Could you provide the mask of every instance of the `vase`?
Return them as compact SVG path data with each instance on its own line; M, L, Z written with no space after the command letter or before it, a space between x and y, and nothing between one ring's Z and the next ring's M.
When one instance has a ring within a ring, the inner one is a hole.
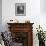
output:
M39 40L39 46L45 46L45 41L41 40Z

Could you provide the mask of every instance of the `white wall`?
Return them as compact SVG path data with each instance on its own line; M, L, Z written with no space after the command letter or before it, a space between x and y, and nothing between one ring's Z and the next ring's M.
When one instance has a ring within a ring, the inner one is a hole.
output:
M43 20L46 20L46 15L42 14L41 10L42 12L41 8L44 7L44 4L42 7L42 3L41 5L42 1L41 3L40 0L2 0L2 19L3 31L6 31L8 27L7 26L7 22L11 19L16 19L20 21L18 22L25 22L25 20L30 20L31 23L34 23L33 28L33 37L34 35L33 40L33 44L34 46L38 46L38 40L36 36L36 26L37 28L40 23L41 25L45 30L46 28L45 29L46 25L46 22ZM24 3L25 1L26 5L26 16L15 16L15 3L19 3L17 2L22 3ZM36 39L37 39L37 40L36 41Z
M46 20L45 22L46 18L46 0L40 0L40 23L43 28L44 31L46 31Z
M2 0L2 22L4 27L6 25L7 21L11 19L16 19L20 21L18 22L23 22L27 19L28 19L32 22L37 23L39 23L40 19L39 15L40 17L40 0L34 0L36 1L32 0ZM15 16L15 3L19 3L18 2L20 3L23 2L21 3L25 2L26 4L26 16ZM3 28L7 29L5 27ZM22 18L23 18L23 19L22 20ZM26 18L26 19L25 20L25 18ZM38 20L38 21L37 22L37 20Z
M40 6L41 12L45 14L46 12L46 0L40 0Z

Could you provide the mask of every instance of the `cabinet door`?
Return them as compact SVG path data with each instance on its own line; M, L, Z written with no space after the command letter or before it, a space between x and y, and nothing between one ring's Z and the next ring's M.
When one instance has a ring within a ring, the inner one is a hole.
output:
M14 32L12 33L13 41L14 42L15 42L19 44L19 43L23 45L21 46L28 46L28 32Z

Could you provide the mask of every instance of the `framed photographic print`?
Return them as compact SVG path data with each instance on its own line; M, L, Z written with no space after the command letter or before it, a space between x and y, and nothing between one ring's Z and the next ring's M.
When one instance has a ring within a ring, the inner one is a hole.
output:
M15 15L18 16L22 16L20 15L25 16L26 14L26 3L16 3L15 6Z

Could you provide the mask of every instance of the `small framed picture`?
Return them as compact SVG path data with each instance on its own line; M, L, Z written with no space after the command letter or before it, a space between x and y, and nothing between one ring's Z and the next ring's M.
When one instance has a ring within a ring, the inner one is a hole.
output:
M26 3L16 3L15 6L15 15L18 16L25 16L26 14Z

